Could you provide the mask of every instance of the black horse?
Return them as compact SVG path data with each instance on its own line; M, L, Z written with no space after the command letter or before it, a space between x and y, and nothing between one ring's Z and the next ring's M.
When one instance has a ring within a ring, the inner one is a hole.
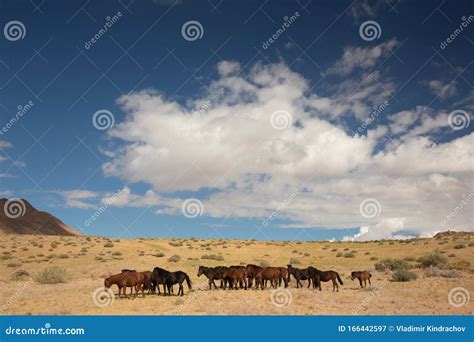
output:
M181 271L171 272L161 268L155 266L151 277L151 281L155 284L164 284L164 292L165 296L168 288L168 295L171 295L173 285L178 284L179 286L179 290L177 295L184 296L184 288L182 284L185 280L190 291L192 287L191 281L189 277L186 273Z
M220 280L220 288L223 288L223 280L225 269L226 271L228 267L222 266L211 267L199 266L199 268L197 276L199 277L204 274L207 277L209 281L209 286L211 290L212 288L212 284L217 290L217 287L214 281L215 280Z
M302 269L296 268L289 264L288 266L287 264L288 274L288 278L287 280L289 284L290 280L290 275L293 275L296 280L297 285L296 288L303 287L301 280L308 280L308 288L310 287L311 283L311 276L310 276L308 268L304 269Z

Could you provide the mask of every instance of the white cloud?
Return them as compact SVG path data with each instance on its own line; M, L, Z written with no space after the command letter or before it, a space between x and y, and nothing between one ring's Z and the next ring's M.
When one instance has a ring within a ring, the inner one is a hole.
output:
M74 190L70 190L60 191L59 194L63 196L65 201L65 206L73 208L88 209L95 208L95 205L86 200L91 200L97 198L98 194L96 192L85 190L76 189Z
M232 61L222 61L217 64L217 68L220 75L222 76L226 76L237 73L240 69L240 65L238 62Z
M357 69L366 70L372 68L384 58L388 56L392 50L396 47L398 43L396 39L392 39L373 47L352 47L346 48L342 58L338 60L335 64L322 74L327 75L334 74L342 76L348 75Z
M428 84L431 91L443 99L446 99L455 96L458 92L457 87L457 83L456 81L452 81L448 83L445 83L439 80L433 80L428 83Z
M114 201L115 206L156 206L159 214L178 214L183 200L173 193L180 191L196 191L195 198L204 189L214 189L211 195L201 198L206 215L217 217L245 217L265 218L278 208L289 193L298 189L298 195L278 215L291 221L290 225L337 228L365 227L358 238L398 236L399 230L409 230L424 234L443 229L442 222L466 191L473 190L474 133L440 144L425 134L444 127L445 113L434 113L430 108L418 107L391 117L390 130L398 133L400 137L380 150L379 140L389 128L374 123L365 136L353 136L327 118L340 116L362 118L371 112L366 96L377 102L388 96L375 84L385 81L376 72L377 82L365 78L345 80L331 98L308 90L308 82L300 75L292 71L283 63L268 65L259 64L237 77L224 73L209 85L210 94L198 99L189 99L184 106L148 89L120 97L119 103L127 113L126 120L108 131L109 137L122 141L123 146L110 155L111 160L102 166L106 175L120 177L129 182L144 182L152 188L143 195L134 194L127 186ZM365 198L376 198L383 208L379 216L368 219L359 214L359 205ZM271 124L272 113L283 110L290 112L293 125L280 131ZM457 215L449 224L460 229L472 230L474 221L468 209ZM205 104L210 104L196 116L196 110Z

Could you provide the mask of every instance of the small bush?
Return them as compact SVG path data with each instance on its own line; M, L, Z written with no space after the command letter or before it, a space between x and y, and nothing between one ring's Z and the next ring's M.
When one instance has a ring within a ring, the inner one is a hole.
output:
M106 248L110 248L114 247L114 244L110 241L109 241L105 243L104 246Z
M21 266L21 264L15 263L11 263L7 264L7 267L12 267L12 268Z
M374 265L376 270L379 271L392 270L390 271L401 270L407 270L411 268L411 266L407 261L399 259L395 259L388 258L381 260L381 262L377 263Z
M459 276L458 272L454 270L440 270L439 268L431 266L424 271L425 276L430 277L439 277L437 276L448 278L458 278Z
M469 261L465 260L459 260L449 263L447 267L450 269L464 271L469 269L471 265L471 264Z
M211 255L203 255L202 254L201 259L205 259L219 261L224 261L224 257L221 255L209 254Z
M378 257L374 256L373 255L370 259L371 261L375 261L378 260Z
M403 260L410 262L416 261L416 258L412 256L407 256L409 257L405 257Z
M259 266L264 267L269 267L270 265L268 261L262 260L261 262L260 260Z
M464 244L458 244L453 247L455 249L462 249L466 247Z
M289 264L293 265L293 264L297 265L295 264L301 264L301 261L297 258L290 258L289 263Z
M179 262L181 259L182 258L178 255L174 255L170 257L166 260L169 262Z
M11 279L15 281L21 281L26 280L30 276L28 272L23 270L18 270L12 274Z
M336 257L342 257L343 255L343 253L342 252L338 252L336 255Z
M417 277L416 273L409 271L405 269L399 269L392 274L392 280L398 282L405 282L415 280L417 279Z
M69 258L69 255L67 254L60 254L57 256L61 259L65 259Z
M344 254L344 258L355 258L355 254L352 252L348 253L346 253Z
M417 260L422 268L427 268L432 266L435 267L441 268L445 268L448 262L446 258L439 253L435 252L421 257Z
M53 267L49 267L44 269L38 273L36 277L36 281L41 284L50 284L65 283L67 279L67 273L65 269L54 266Z
M121 252L117 251L115 252L114 252L110 255L115 256L120 256L123 254Z
M170 240L169 245L176 247L180 247L183 246L182 242L179 242L171 241Z

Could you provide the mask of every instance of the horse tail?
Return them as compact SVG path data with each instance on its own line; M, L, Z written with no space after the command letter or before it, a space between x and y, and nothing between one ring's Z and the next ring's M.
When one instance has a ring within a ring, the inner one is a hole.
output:
M192 288L192 283L188 275L185 273L185 277L189 290L193 289Z
M369 274L369 278L373 277L372 276L370 272Z
M336 271L336 275L338 282L339 280L340 285L343 285L343 282L338 273Z

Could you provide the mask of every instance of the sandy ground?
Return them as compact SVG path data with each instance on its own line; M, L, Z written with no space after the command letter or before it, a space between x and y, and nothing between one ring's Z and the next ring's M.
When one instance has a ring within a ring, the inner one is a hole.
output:
M454 288L461 287L465 289L458 298L474 293L474 235L467 235L436 239L419 239L407 241L393 241L358 243L352 242L279 242L187 239L107 239L103 238L2 235L0 242L0 282L2 290L0 294L0 314L13 314L74 315L78 314L159 315L321 315L344 314L374 315L378 314L397 315L465 315L474 313L474 299L458 308L449 303L448 294ZM314 266L323 269L332 269L340 273L344 282L339 292L333 293L331 283L323 283L323 291L308 289L296 289L294 279L288 289L244 290L208 290L207 279L197 276L198 265L211 266L267 262L273 266L285 266L292 258L299 262L298 267ZM193 290L189 291L185 285L185 297L149 295L132 299L114 299L102 296L99 289L94 299L94 291L102 287L104 277L120 272L121 268L133 268L139 270L152 270L156 265L170 270L183 270L189 274L193 282ZM416 268L412 270L419 275L417 280L408 282L392 282L390 272L378 272L374 270L375 258L416 258L438 249L453 264L462 260L470 261L472 265L459 272L458 278L426 277L423 270ZM41 284L36 281L37 273L49 266L58 266L67 269L67 282L59 284ZM351 270L372 270L372 287L360 289L357 281L351 281L349 277ZM26 270L31 276L19 281L11 280L12 274L19 270ZM225 261L203 260L202 255L221 255ZM337 253L345 254L354 251L355 257L336 257ZM181 261L173 262L166 260L173 255L180 255ZM466 247L459 249L453 248L460 243ZM103 247L108 243L112 243L113 247ZM108 305L100 307L96 303Z

